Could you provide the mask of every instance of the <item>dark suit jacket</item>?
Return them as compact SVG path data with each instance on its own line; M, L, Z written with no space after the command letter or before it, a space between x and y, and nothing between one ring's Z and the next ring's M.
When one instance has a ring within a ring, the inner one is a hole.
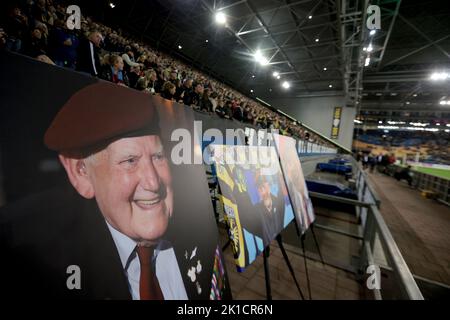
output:
M261 217L261 230L258 235L263 239L264 246L269 245L272 240L281 232L283 228L284 220L285 202L282 193L280 193L276 196L272 195L272 213L269 212L262 201L256 204L255 205L255 209L260 213Z
M85 200L69 187L35 195L13 205L0 209L0 274L1 280L0 291L4 297L14 299L23 297L27 298L86 299L131 299L127 282L118 253L105 221L98 208L95 200ZM81 270L81 290L68 290L66 283L68 278L67 269L69 265L78 265Z
M96 76L92 63L92 60L90 48L90 41L87 39L83 39L80 43L77 52L77 57L76 70L84 72L89 73L94 76ZM98 51L94 44L94 57L96 70L98 75L100 74L101 68Z

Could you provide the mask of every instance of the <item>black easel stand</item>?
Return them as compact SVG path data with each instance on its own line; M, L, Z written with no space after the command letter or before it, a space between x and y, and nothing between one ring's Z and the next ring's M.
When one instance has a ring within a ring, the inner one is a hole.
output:
M268 245L264 250L263 253L264 270L265 274L266 290L267 301L268 300L272 300L271 288L270 281L269 267L268 262L268 258L270 254L270 250Z
M303 252L304 260L305 271L306 275L307 283L309 298L311 300L312 300L311 289L309 276L307 264L307 260L305 247L304 242L305 238L305 234L302 234L300 240L301 238L301 244Z
M299 285L297 280L293 269L286 252L283 245L282 240L281 234L278 234L276 238L277 241L283 256L291 274L302 299L303 300L305 300L304 296Z
M223 253L228 247L231 243L231 241L229 238L223 247L222 248Z
M321 259L322 265L325 265L323 257L321 253L321 251L315 234L314 229L314 224L313 222L310 226L311 231L313 236L314 241L317 248L320 259Z

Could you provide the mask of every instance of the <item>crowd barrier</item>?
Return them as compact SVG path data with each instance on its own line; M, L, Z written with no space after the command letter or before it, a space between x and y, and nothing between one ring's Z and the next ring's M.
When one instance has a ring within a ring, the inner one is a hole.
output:
M360 222L360 228L361 232L358 234L350 234L346 231L342 230L327 230L338 233L342 235L351 237L359 240L360 246L359 264L357 268L360 275L372 274L376 272L377 268L383 268L392 271L395 277L395 287L400 293L400 299L421 300L425 299L422 294L391 233L379 210L381 203L377 194L374 190L369 181L367 175L353 157L349 157L353 167L353 175L355 179L355 184L358 196L358 200L354 200L317 193L310 192L311 196L316 198L354 205ZM379 273L380 287L374 285L373 290L374 298L378 300L383 299L383 292L384 288ZM353 267L349 265L349 270Z

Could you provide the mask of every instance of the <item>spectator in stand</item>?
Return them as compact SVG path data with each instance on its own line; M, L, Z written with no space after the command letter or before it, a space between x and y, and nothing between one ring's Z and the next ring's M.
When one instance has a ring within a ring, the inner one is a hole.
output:
M132 67L136 67L141 65L140 64L136 62L135 63L134 53L130 45L125 48L125 52L126 53L122 54L122 58L125 64L124 65L124 69L126 72L130 72Z
M267 129L268 127L267 121L268 122L266 113L261 110L260 111L260 115L258 117L258 125L263 129Z
M137 81L136 86L136 90L150 94L151 93L149 88L148 87L148 80L144 77L140 77Z
M0 50L3 50L5 47L7 39L7 35L4 31L3 28L0 28Z
M211 90L207 88L207 89L204 90L201 100L200 106L200 110L207 112L212 112L212 104L210 100L209 99Z
M221 99L220 98L217 102L217 105L214 111L219 117L224 118L226 114L224 106L224 101Z
M224 108L225 115L224 113L224 118L231 119L232 119L233 114L232 107L232 102L229 100L227 100Z
M183 88L184 93L183 98L183 103L188 106L190 106L192 101L193 87L193 80L191 79L187 79L184 81Z
M131 88L136 88L136 85L138 80L141 76L140 64L136 66L132 67L131 66L130 73L128 74L129 84Z
M5 22L4 26L4 30L8 37L7 37L5 45L5 49L15 52L19 52L22 50L23 40L26 36L28 32L28 20L26 16L22 14L20 8L17 6L13 6L10 10Z
M190 106L194 107L196 109L200 109L202 101L203 91L204 93L204 88L203 84L199 83L197 84L196 85L194 90L191 94Z
M244 104L243 102L240 104L236 104L233 110L233 118L239 121L242 121L243 119L243 112L242 105Z
M36 21L42 22L43 23L47 23L48 21L48 15L46 5L46 0L37 0L32 7L32 18Z
M161 94L162 97L168 100L176 101L175 99L176 87L174 84L169 81L166 81L163 86L163 88Z
M184 89L183 91L182 81L179 79L177 79L174 84L176 88L176 91L174 96L176 101L180 102L182 103L184 95Z
M50 35L50 54L51 58L55 61L55 64L62 67L66 67L71 69L75 69L76 65L77 53L77 49L79 45L79 41L77 35L72 31L68 29L65 22L61 20L56 20L54 23L54 28Z
M83 39L80 43L78 47L77 55L77 59L76 70L84 72L91 74L93 76L98 76L100 72L100 62L99 55L98 51L101 45L102 39L102 35L99 31L95 30L90 32L87 39Z
M178 79L178 77L177 70L172 70L170 73L169 77L169 81L173 83L175 86Z
M148 81L148 85L149 91L151 94L158 94L161 92L161 88L162 88L161 84L157 77L157 73L153 70L151 70L146 73L146 77Z
M27 40L25 40L23 53L31 57L35 58L41 55L46 55L46 49L45 44L42 39L42 35L41 31L37 28L34 28L31 32Z
M120 56L116 55L111 55L110 58L109 65L104 68L101 74L101 78L108 81L124 86L129 86L129 80L125 71L123 70L124 66L123 60Z
M50 26L54 26L55 23L58 19L58 15L56 13L56 8L53 6L49 6L48 13L48 19L47 24Z
M218 95L217 92L213 91L210 95L209 100L211 104L211 112L215 112L215 110L217 106L217 99Z

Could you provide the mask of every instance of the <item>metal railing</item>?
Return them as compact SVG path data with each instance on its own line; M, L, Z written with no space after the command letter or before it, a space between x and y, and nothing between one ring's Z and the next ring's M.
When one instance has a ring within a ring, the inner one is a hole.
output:
M412 186L417 189L423 191L429 191L433 192L435 199L444 204L450 207L450 180L430 174L412 170ZM393 164L388 167L388 175L394 175L395 172L405 168L399 165Z
M427 190L432 191L435 195L437 200L449 206L450 206L450 180L429 174L424 173L416 171L414 171L412 185L416 188L420 190Z
M351 158L354 170L354 176L359 200L352 200L318 193L310 192L310 196L342 203L354 205L359 213L363 232L358 269L361 274L365 274L368 266L373 265L377 265L376 257L381 254L386 258L388 266L393 272L395 276L397 286L400 288L401 298L415 300L424 300L423 296L392 235L379 210L380 204L380 200L367 179L367 175L362 169L355 159ZM381 285L381 289L373 289L375 299L382 299L383 295L383 288ZM377 245L378 240L380 245ZM381 252L376 251L383 250Z

